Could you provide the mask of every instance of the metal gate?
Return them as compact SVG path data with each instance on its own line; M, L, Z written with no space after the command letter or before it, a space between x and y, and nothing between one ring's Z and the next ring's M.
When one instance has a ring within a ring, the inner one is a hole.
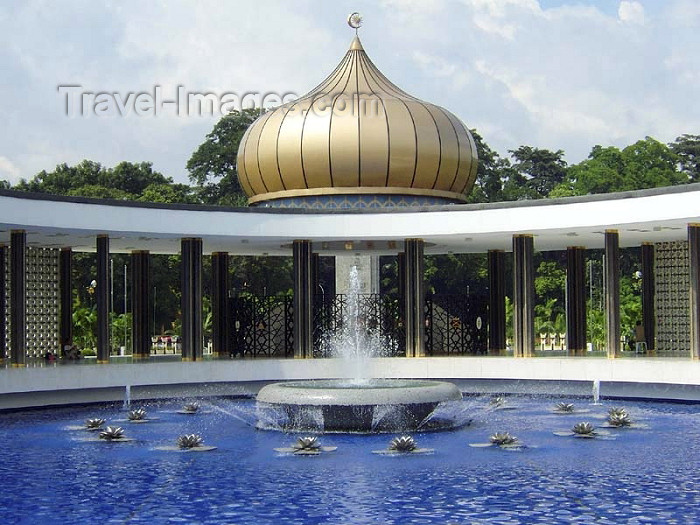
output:
M247 295L230 298L230 322L229 331L232 350L232 354L250 357L289 357L293 355L293 329L292 298L287 296L261 296Z
M426 329L425 334L427 355L482 354L487 353L487 298L476 295L459 295L433 294L426 297Z

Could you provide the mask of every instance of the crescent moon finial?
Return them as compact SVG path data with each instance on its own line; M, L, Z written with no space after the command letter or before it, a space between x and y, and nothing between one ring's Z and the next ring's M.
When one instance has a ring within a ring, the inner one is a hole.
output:
M359 28L362 24L363 20L361 15L357 12L352 12L348 17L347 22L350 27L355 29L356 35Z

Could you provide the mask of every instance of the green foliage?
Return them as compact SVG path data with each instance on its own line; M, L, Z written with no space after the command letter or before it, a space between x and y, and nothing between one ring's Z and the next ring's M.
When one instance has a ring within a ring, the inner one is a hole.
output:
M28 181L23 179L13 188L17 190L52 194L123 200L135 200L155 202L193 202L192 189L185 185L173 183L172 179L154 171L151 163L145 162L139 163L121 162L113 168L107 168L98 163L85 160L74 166L69 166L65 163L57 166L53 172L42 171Z
M669 145L672 151L677 157L679 163L680 171L686 175L691 182L700 182L700 135L683 134L677 138L674 142Z
M429 293L446 294L457 294L466 293L485 296L488 292L488 278L485 254L448 254L444 255L429 255L424 257L424 276L426 284L426 288Z
M593 307L589 300L587 307L587 335L588 341L592 343L596 349L604 348L606 339L605 312Z
M78 300L74 301L72 318L73 322L73 343L80 349L91 349L96 347L97 313L96 305L84 305Z
M198 203L197 199L190 187L184 184L164 183L152 183L145 187L142 193L136 200L143 202L166 203Z
M292 272L293 262L292 257L280 257L234 256L230 258L231 288L239 292L244 291L260 295L292 294L293 276Z
M245 205L245 198L238 180L236 168L236 160L239 145L247 129L257 117L261 115L261 110L253 108L240 111L234 111L221 118L207 136L205 140L192 155L186 165L189 175L190 181L196 185L199 197L203 202L213 204L238 205Z
M130 313L115 314L113 311L110 315L110 328L111 346L113 349L117 349L122 346L129 350L132 339L132 314Z
M474 187L471 194L467 197L469 202L497 202L503 200L503 179L502 170L509 162L505 159L501 159L497 152L493 151L485 142L476 130L472 129L470 131L474 139L477 151L478 159L477 175Z
M551 190L563 181L566 173L566 163L563 159L564 153L561 149L554 152L545 149L535 148L528 146L520 146L519 149L509 151L515 161L513 167L519 175L516 181L523 183L520 188L525 198L540 198L547 197Z
M681 184L689 182L689 175L677 170L681 158L669 147L650 137L648 137L620 150L614 147L595 146L586 160L569 168L566 179L554 191L556 196L561 196L566 194L581 195L625 191Z
M535 309L535 329L537 333L563 333L566 329L566 317L564 295L566 272L559 262L554 260L543 260L538 267L535 280L535 292L538 299Z

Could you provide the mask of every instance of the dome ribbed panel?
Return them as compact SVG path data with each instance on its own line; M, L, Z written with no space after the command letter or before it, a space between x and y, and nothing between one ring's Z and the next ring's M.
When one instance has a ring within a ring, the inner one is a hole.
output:
M472 140L471 135L462 122L451 113L446 111L446 114L452 123L456 131L459 144L459 149L460 161L458 170L455 179L451 185L450 190L455 192L462 193L469 183L471 171L471 165L476 163L476 157L472 155Z
M461 193L466 193L471 190L476 180L478 168L478 154L476 144L472 135L465 127L464 129L470 144L470 154L469 175L466 184L458 191Z
M427 104L426 106L435 121L440 133L441 151L441 159L440 168L433 185L434 189L441 188L450 189L457 173L460 161L459 144L456 130L450 120L442 109L431 104Z
M242 189L247 196L253 195L253 191L250 184L245 168L245 150L252 127L251 125L246 131L243 136L240 143L236 161L236 169L238 176L240 185Z
M280 132L280 127L288 111L273 111L262 130L259 139L259 152L275 151L279 151L278 137ZM282 191L286 189L282 179L278 165L277 155L270 155L258 154L258 164L265 180L265 184L269 192L278 191Z
M302 146L304 115L312 103L306 98L292 105L286 113L284 118L279 125L276 150L276 161L279 167L279 171L284 181L286 189L299 189L307 187L302 167L301 150Z
M329 142L331 121L328 115L323 116L324 112L328 113L330 109L326 108L327 101L319 99L312 104L311 109L307 115L304 125L302 144L302 158L305 176L307 181L316 187L332 187L330 172L330 153Z
M389 133L390 146L389 151L389 166L388 187L411 187L416 169L417 145L415 127L412 115L404 101L397 99L387 99L385 104Z
M416 168L411 187L415 188L432 189L435 178L438 172L441 160L441 150L439 133L431 114L423 103L410 100L405 102L413 118L417 142L417 155Z
M360 137L360 152L361 186L382 187L386 185L389 162L389 136L387 120L383 105L378 97L365 99L366 104L359 110L361 132Z
M264 178L260 171L259 160L259 144L260 136L268 119L272 116L273 112L269 112L260 117L251 125L250 134L246 143L245 148L244 164L247 177L253 194L267 193L267 188L264 182Z
M331 114L330 137L330 156L332 181L335 187L355 187L360 185L359 164L359 117L354 112L351 105L354 100L344 97L335 97Z

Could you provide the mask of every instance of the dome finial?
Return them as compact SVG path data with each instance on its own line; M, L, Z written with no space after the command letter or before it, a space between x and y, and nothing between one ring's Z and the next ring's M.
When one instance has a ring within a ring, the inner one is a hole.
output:
M359 12L352 12L348 17L347 22L349 26L355 30L356 36L358 33L358 28L362 25L363 19Z

